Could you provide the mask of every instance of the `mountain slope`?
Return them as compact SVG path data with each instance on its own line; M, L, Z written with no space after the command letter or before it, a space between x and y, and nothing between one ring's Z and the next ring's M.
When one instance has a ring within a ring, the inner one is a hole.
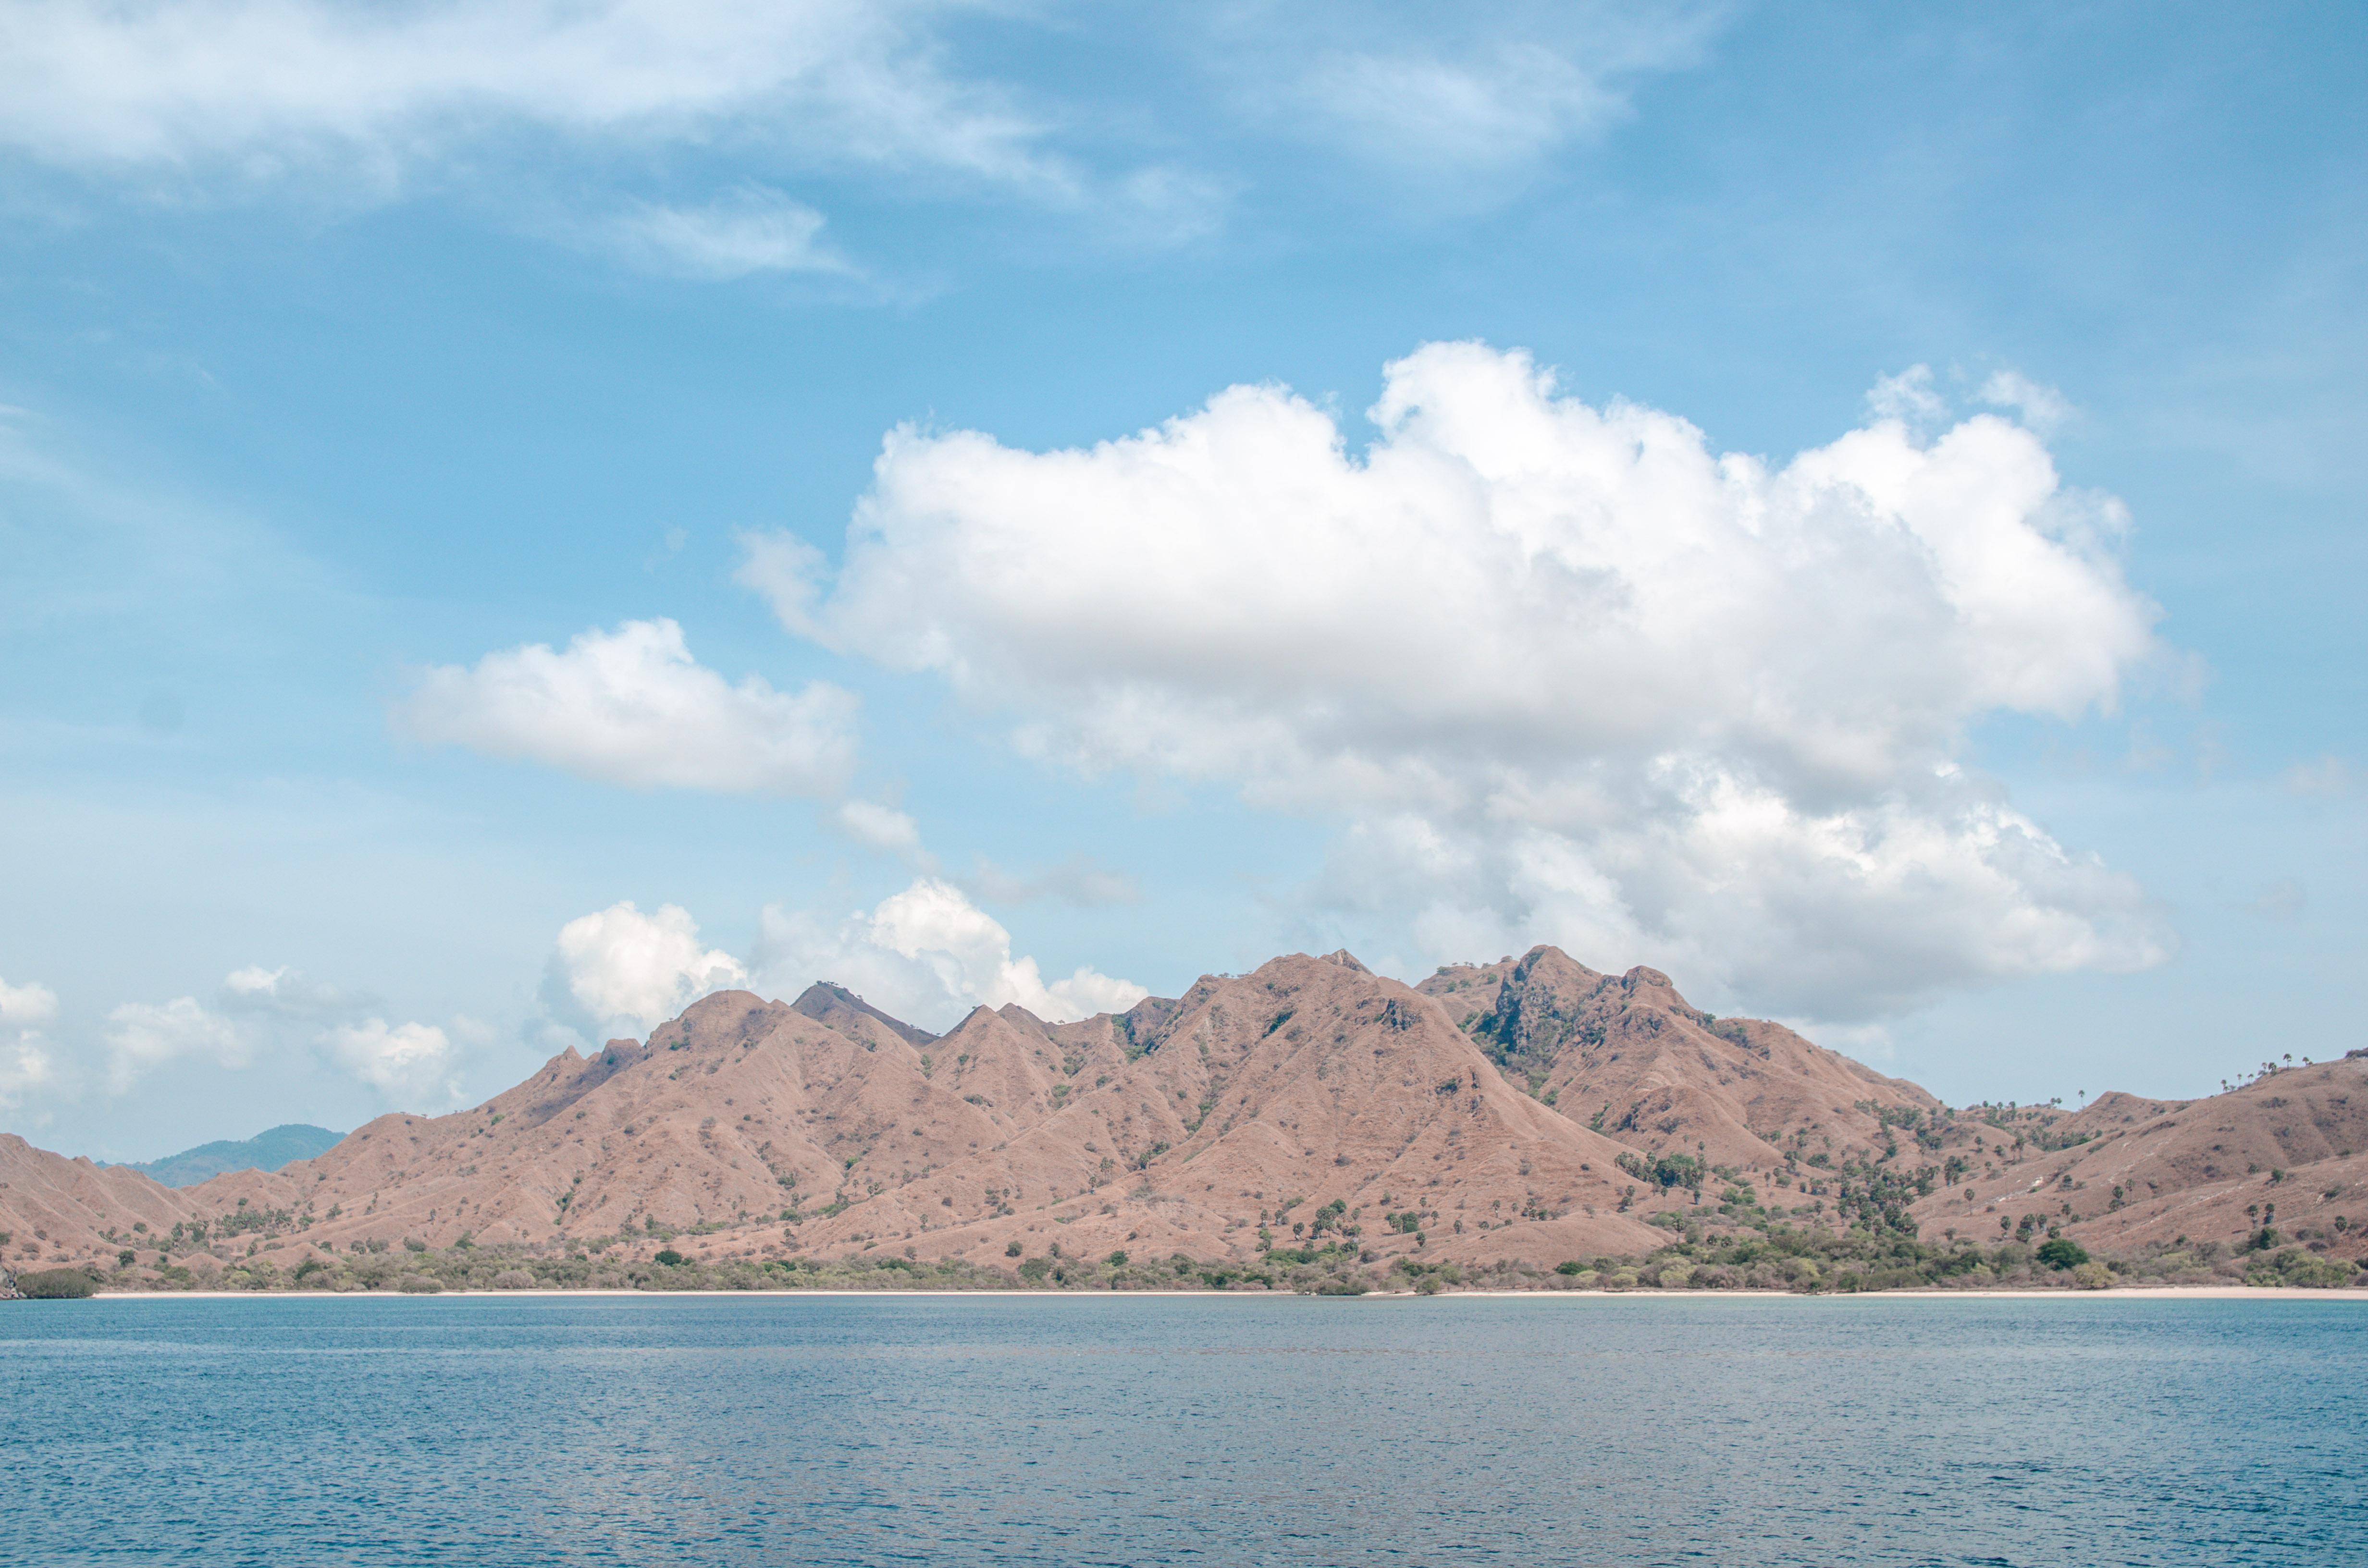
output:
M1985 1237L2055 1226L2087 1245L2114 1252L2157 1243L2241 1244L2265 1225L2328 1256L2361 1257L2368 1212L2368 1052L2340 1061L2280 1070L2224 1094L2192 1101L2160 1101L2112 1093L2049 1127L2044 1142L2004 1137L1991 1122L1960 1120L1938 1153L1967 1162L1964 1170L1914 1207L1920 1224Z
M100 1165L85 1158L69 1158L33 1147L16 1134L0 1134L0 1258L17 1269L50 1263L81 1262L96 1258L115 1234L150 1245L149 1238L168 1235L176 1224L194 1221L209 1211L205 1206L130 1167Z
M1649 968L1605 975L1543 946L1515 960L1444 969L1414 988L1372 973L1349 954L1280 957L1247 976L1203 976L1186 994L1069 1024L1049 1024L1015 1006L978 1008L941 1037L911 1028L827 983L787 1004L736 991L710 995L642 1040L564 1052L484 1105L446 1117L388 1115L279 1172L242 1168L183 1189L0 1139L0 1225L16 1262L100 1259L171 1243L176 1259L202 1272L240 1253L275 1253L284 1271L311 1253L509 1244L649 1256L664 1244L705 1259L888 1255L989 1266L1115 1253L1249 1266L1272 1247L1305 1259L1542 1262L1652 1252L1679 1228L1709 1233L1775 1223L1922 1227L1927 1236L2068 1233L2103 1249L2245 1238L2267 1221L2320 1254L2360 1255L2349 1191L2368 1176L2368 1059L2293 1069L2207 1101L2159 1102L2111 1095L2079 1113L1987 1106L1961 1112L1768 1021L1712 1018Z
M1662 972L1640 966L1615 977L1588 970L1553 947L1539 946L1517 961L1443 968L1418 987L1446 1006L1493 1062L1544 1102L1647 1155L1673 1153L1768 1177L1821 1155L1820 1167L1873 1156L1896 1142L1885 1133L1903 1111L1938 1112L1941 1103L1914 1085L1889 1078L1769 1021L1714 1017L1689 1005Z

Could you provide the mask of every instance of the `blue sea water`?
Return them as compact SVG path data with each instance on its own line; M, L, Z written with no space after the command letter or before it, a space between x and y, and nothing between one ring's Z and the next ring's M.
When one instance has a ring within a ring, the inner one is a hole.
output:
M280 1298L10 1303L0 1309L0 1562L51 1565L1082 1564L2324 1564L2368 1562L2368 1303L2280 1301L1540 1298L766 1297Z

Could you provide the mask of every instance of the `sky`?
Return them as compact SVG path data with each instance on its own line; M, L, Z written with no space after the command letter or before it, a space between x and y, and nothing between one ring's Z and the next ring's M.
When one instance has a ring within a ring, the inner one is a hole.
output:
M1599 970L1653 964L1708 1010L1777 1018L1954 1102L2204 1094L2268 1059L2354 1050L2368 864L2368 12L2334 6L1290 5L849 4L0 2L0 1129L75 1155L141 1160L215 1138L476 1104L558 1051L648 1029L719 987L787 997L823 978L940 1030L982 1003L1075 1018L1292 951L1343 948L1401 979L1553 942Z

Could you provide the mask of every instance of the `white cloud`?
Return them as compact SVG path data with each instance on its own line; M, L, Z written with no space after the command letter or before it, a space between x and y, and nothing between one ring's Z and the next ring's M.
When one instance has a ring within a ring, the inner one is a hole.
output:
M1455 61L1423 55L1388 57L1363 53L1338 54L1318 62L1303 83L1309 105L1359 146L1404 162L1451 168L1490 165L1529 159L1600 123L1622 107L1622 100L1593 73L1551 48L1510 44L1482 59Z
M435 666L393 715L398 727L422 743L460 744L495 756L531 759L596 779L640 788L667 787L788 796L827 797L839 790L855 762L854 696L821 680L794 694L778 691L754 674L733 685L692 658L676 621L626 621L615 632L586 631L561 653L541 643L485 655L474 668Z
M55 1082L54 1062L40 1026L55 1019L58 1003L54 993L38 982L13 985L0 979L0 1110L16 1110L28 1095Z
M2070 403L2058 390L2036 382L2013 370L1998 370L1987 378L1977 394L1984 403L2014 410L2026 426L2044 438L2057 430L2076 412Z
M613 221L604 235L610 248L630 264L652 272L710 280L729 280L759 273L788 271L847 273L852 268L819 241L825 219L813 209L776 192L751 187L701 207L637 203Z
M1877 420L1896 422L1918 430L1943 423L1951 413L1947 403L1938 392L1930 367L1920 363L1895 375L1881 377L1866 397L1868 411Z
M17 1030L14 1039L0 1044L0 1110L16 1110L22 1106L28 1096L52 1084L56 1078L54 1062L43 1035L38 1030Z
M354 996L331 985L314 983L290 966L268 968L253 964L226 976L216 1004L225 1013L287 1018L317 1017L325 1015L357 1011L370 1005L370 998Z
M242 996L267 997L276 996L282 983L290 971L286 966L267 970L258 964L233 971L225 978L225 987L229 992Z
M0 979L0 1026L29 1028L51 1021L56 1017L58 1004L54 991L38 983L28 983L15 986Z
M899 669L936 671L975 704L1012 714L1022 747L1087 770L1235 781L1254 803L1352 815L1324 896L1376 910L1419 908L1437 932L1520 931L1614 957L1652 957L1789 1012L1858 1017L1983 977L2155 962L2167 941L2133 883L2060 847L1961 764L1966 729L1998 710L2067 718L2113 706L2125 676L2157 653L2154 607L2124 584L2110 546L2125 521L2116 502L2066 491L2032 431L1982 415L1924 440L1897 415L1928 413L1929 375L1899 379L1873 423L1782 465L1709 450L1700 431L1667 413L1565 399L1525 355L1441 343L1392 365L1361 458L1326 412L1278 387L1236 387L1156 429L1080 451L1018 452L977 433L891 435L831 584L814 551L781 539L754 540L745 572L791 631Z
M596 1028L596 1040L620 1027L643 1036L702 995L747 983L746 970L727 952L701 949L696 923L684 908L669 903L646 915L627 901L568 922L560 932L546 998L558 1010Z
M884 805L866 801L851 801L842 803L832 815L832 824L848 837L867 846L892 855L921 869L934 869L934 858L925 850L917 824L909 814Z
M0 142L54 164L84 168L230 173L261 180L308 168L360 169L385 181L459 143L526 129L571 142L632 146L705 143L726 132L802 162L942 168L1026 185L1063 186L1066 171L1038 151L1039 129L989 88L949 79L924 22L948 6L873 0L787 0L754 6L725 0L480 0L357 6L326 0L142 0L103 5L0 3Z
M1572 3L1468 8L1310 6L1236 13L1233 51L1225 57L1246 111L1258 118L1281 119L1357 154L1420 175L1471 179L1531 164L1626 115L1628 83L1645 74L1696 63L1720 18L1716 6Z
M819 979L841 983L890 1014L927 1028L945 1029L975 1006L1018 1005L1050 1021L1068 1021L1131 1006L1148 993L1142 987L1082 966L1066 978L1046 983L1035 958L1013 958L1009 932L949 882L923 877L868 912L860 911L835 924L772 906L765 911L759 946L752 966L768 990L791 995Z
M433 1089L450 1063L453 1048L442 1028L413 1021L390 1027L383 1018L372 1017L359 1024L337 1026L320 1035L320 1041L336 1062L356 1076L388 1093L417 1095ZM449 1084L444 1086L449 1095L454 1092Z
M194 997L184 996L162 1005L133 1003L116 1007L108 1016L114 1027L104 1036L108 1051L108 1086L115 1093L124 1092L144 1073L175 1061L190 1058L207 1060L227 1068L244 1068L251 1059L251 1042L233 1021L202 1006Z

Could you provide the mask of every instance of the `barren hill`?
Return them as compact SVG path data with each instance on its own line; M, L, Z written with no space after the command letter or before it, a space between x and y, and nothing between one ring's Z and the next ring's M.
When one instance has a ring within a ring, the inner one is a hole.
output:
M1817 1154L1833 1166L1877 1153L1895 1141L1887 1132L1902 1111L1939 1112L1941 1103L1920 1088L1810 1043L1782 1024L1713 1017L1689 1005L1662 972L1638 966L1617 977L1590 971L1553 947L1539 946L1516 961L1442 968L1418 988L1448 1007L1459 1025L1505 1073L1546 1102L1607 1135L1647 1153L1675 1152L1749 1172Z
M2117 1251L2150 1243L2237 1244L2265 1225L2329 1256L2360 1257L2368 1209L2368 1058L2356 1054L2343 1061L2278 1070L2226 1094L2191 1101L2153 1100L2111 1093L2048 1128L2044 1138L2018 1137L2015 1127L1961 1116L1936 1153L1943 1161L1968 1161L1913 1210L1922 1224L1986 1236L2054 1225L2088 1245Z
M1954 1234L2057 1226L2102 1247L2188 1238L2226 1240L2270 1217L2323 1251L2356 1255L2360 1233L2334 1218L2368 1151L2368 1060L2297 1069L2192 1105L2109 1096L2078 1115L1983 1108L1962 1112L1769 1021L1712 1017L1650 968L1603 975L1545 946L1515 960L1443 969L1415 988L1372 973L1348 955L1280 957L1247 976L1205 976L1181 997L1056 1026L1013 1006L976 1010L940 1038L892 1018L839 986L818 983L791 1004L734 991L708 996L643 1041L615 1040L589 1058L571 1050L485 1105L450 1116L381 1116L321 1155L272 1173L241 1171L182 1190L0 1138L0 1225L18 1263L167 1247L203 1269L233 1252L277 1251L286 1269L316 1254L510 1243L723 1257L848 1256L878 1251L1006 1267L1023 1258L1116 1253L1247 1263L1267 1251L1474 1263L1645 1254L1680 1226L1713 1230L1774 1222L1918 1224Z

